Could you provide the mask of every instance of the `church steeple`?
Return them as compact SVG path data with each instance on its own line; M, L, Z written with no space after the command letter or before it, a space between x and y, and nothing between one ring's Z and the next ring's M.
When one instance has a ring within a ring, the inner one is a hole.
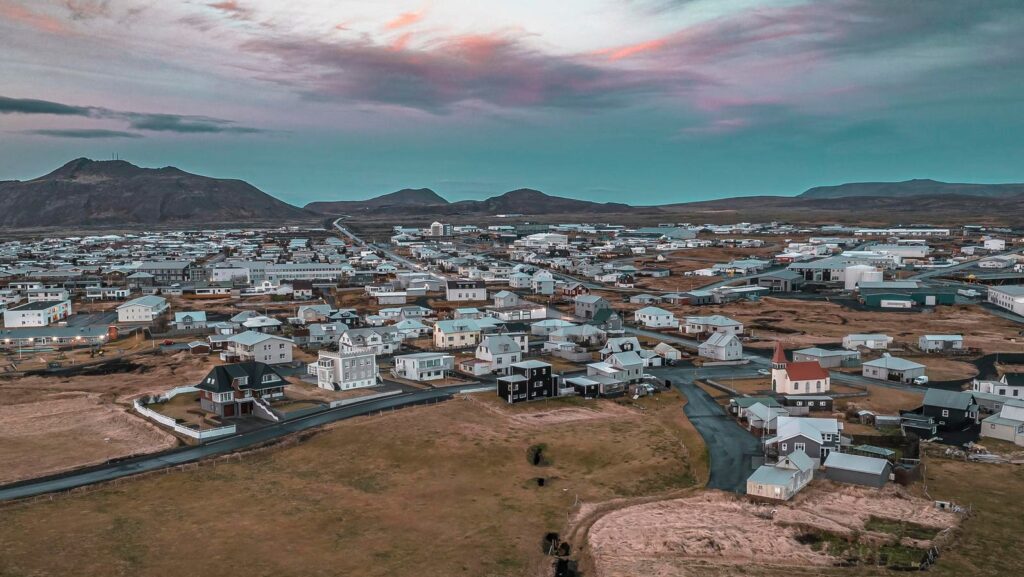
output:
M772 359L772 369L786 369L787 361L781 342L777 341L775 347Z

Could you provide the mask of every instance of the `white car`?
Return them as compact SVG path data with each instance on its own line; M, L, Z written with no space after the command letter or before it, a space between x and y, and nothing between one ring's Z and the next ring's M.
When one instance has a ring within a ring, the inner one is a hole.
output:
M770 370L766 369L761 368L763 369L758 369L757 372L759 375L766 376L770 375Z

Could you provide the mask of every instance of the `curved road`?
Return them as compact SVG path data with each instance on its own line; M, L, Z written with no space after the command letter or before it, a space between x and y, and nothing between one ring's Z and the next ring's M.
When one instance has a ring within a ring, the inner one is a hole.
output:
M260 445L288 435L344 419L407 406L446 400L463 389L441 390L436 389L420 390L343 406L291 420L272 424L252 431L218 439L201 445L179 448L159 453L131 458L46 477L18 482L0 487L0 501L25 498L52 492L56 492L189 463L211 457L223 455ZM478 385L466 389L480 389Z

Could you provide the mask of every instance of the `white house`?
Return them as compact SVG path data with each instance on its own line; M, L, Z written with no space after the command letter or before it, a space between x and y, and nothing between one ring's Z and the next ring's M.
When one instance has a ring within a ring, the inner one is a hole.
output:
M964 346L964 340L962 335L922 335L919 339L919 348L924 352L938 352L950 350L962 350Z
M519 344L511 337L504 335L492 335L484 338L475 350L475 358L490 363L490 371L505 374L508 370L510 365L522 361L522 350Z
M741 322L722 315L709 315L705 316L690 316L685 318L685 333L702 335L711 333L742 334L744 327Z
M117 307L118 322L140 322L151 323L168 309L169 305L166 299L162 297L153 295L149 295L130 300L122 304Z
M531 277L531 286L532 290L535 294L548 295L554 294L555 280L551 273L544 270L540 270Z
M454 356L443 353L425 352L394 357L394 375L414 381L427 381L441 379L447 374L454 370Z
M814 460L801 450L797 450L787 455L783 456L773 465L762 465L748 478L746 490L747 495L781 501L789 500L808 484L813 477L815 466Z
M1006 373L998 380L984 380L974 379L972 386L972 391L1004 397L1024 399L1024 373Z
M376 357L372 350L368 348L359 349L355 348L347 351L320 351L315 368L319 387L330 390L345 390L375 386L379 378Z
M283 364L293 362L293 341L284 337L253 331L246 331L240 334L232 335L226 339L225 349L222 355L222 359L237 358L239 362L253 361L268 364Z
M205 329L207 325L207 317L205 311L188 311L184 312L176 312L174 316L174 328L180 330L184 330Z
M402 334L393 327L368 327L370 328L350 329L342 333L339 342L339 349L345 351L351 351L367 348L377 355L386 355L395 353L400 349L403 338Z
M38 301L30 302L4 310L4 324L5 328L29 327L43 327L66 318L71 315L71 303L68 299L61 301Z
M792 395L811 394L820 394L830 391L830 373L816 361L807 361L791 362L787 360L781 344L777 341L772 360L771 376L773 393Z
M1018 445L1024 446L1024 399L1008 399L1001 407L998 413L983 420L980 433L982 437L994 438L1012 442Z
M851 350L855 350L862 347L874 350L886 350L894 338L884 334L851 334L843 337L843 348Z
M446 300L451 302L470 301L483 301L487 300L487 293L485 281L480 280L456 279L446 281Z
M671 312L659 307L648 306L640 309L634 312L634 321L648 328L674 328L678 327L678 321Z
M719 361L733 361L742 359L743 355L743 350L742 345L738 337L732 333L721 333L715 332L707 340L699 345L698 350L699 356Z

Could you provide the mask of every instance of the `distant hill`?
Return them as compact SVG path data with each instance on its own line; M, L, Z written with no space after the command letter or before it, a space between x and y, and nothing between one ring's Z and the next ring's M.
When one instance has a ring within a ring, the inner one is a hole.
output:
M348 214L416 214L459 215L520 214L528 215L585 213L590 214L628 212L640 209L619 203L599 203L549 195L533 189L518 189L483 200L467 200L450 203L429 189L406 189L364 201L350 201L316 202L306 205L306 209L327 215Z
M855 197L880 197L949 196L1002 197L1024 195L1024 184L983 184L949 183L926 179L915 179L901 182L871 182L849 183L839 185L814 187L796 197L802 199L831 199Z
M343 214L347 212L358 212L362 211L396 207L401 208L414 206L419 207L442 205L448 205L448 201L429 188L404 189L367 200L359 201L329 201L313 202L306 205L304 209L325 214Z
M139 167L125 161L96 161L79 157L48 174L29 181L0 181L0 226L12 227L78 226L132 224L200 224L314 220L317 215L285 203L240 180L211 178L185 172L173 167L154 169Z

